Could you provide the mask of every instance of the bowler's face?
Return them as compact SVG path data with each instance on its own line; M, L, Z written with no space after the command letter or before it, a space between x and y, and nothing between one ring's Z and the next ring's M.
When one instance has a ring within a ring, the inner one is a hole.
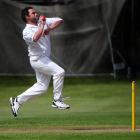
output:
M39 14L37 13L35 9L29 9L28 12L29 13L27 17L26 17L28 21L35 22L37 22L39 18Z

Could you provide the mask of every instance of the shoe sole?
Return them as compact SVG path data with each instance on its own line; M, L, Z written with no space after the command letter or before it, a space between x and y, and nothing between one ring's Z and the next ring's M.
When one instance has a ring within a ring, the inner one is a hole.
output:
M15 111L13 102L13 98L11 97L9 100L11 108L11 111L14 117L17 117L17 115Z
M59 107L55 105L52 105L53 108L56 108L62 110L66 109L70 109L70 107Z

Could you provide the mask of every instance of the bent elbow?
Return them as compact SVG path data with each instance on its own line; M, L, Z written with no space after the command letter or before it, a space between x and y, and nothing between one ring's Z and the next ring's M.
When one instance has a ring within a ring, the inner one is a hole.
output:
M61 24L65 22L64 21L62 18L60 21Z

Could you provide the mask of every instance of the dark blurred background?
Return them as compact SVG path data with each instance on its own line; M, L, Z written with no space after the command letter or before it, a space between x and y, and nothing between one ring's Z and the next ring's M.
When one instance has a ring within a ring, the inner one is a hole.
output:
M46 15L48 17L59 17L63 18L65 22L60 28L55 31L51 32L52 48L52 59L66 70L66 74L73 76L73 75L80 76L104 75L105 74L114 76L115 78L122 76L128 78L132 78L139 77L140 71L140 62L139 64L140 57L139 53L140 39L139 9L140 4L140 0L118 0L116 1L108 0L43 0L0 0L0 18L1 16L0 25L0 44L1 48L0 55L0 75L20 75L33 74L33 71L29 63L28 56L27 47L22 37L22 31L25 25L25 24L20 17L20 13L23 8L27 6L32 6L42 14Z

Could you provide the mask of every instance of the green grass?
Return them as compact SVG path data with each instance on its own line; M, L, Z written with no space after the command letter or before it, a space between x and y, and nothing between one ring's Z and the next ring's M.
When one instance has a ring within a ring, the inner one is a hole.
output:
M131 81L125 80L115 80L111 77L65 77L64 88L64 96L70 97L64 101L71 105L71 109L67 110L58 110L51 107L52 97L52 83L51 83L47 93L42 94L42 95L27 102L21 107L18 118L13 118L10 111L9 104L9 97L17 95L21 93L29 87L35 82L35 77L0 77L0 139L5 140L15 140L19 139L24 140L47 140L45 139L53 140L62 139L81 140L90 140L94 139L98 140L102 139L103 140L137 140L140 136L139 129L135 132L131 132ZM136 118L137 128L139 128L140 124L140 80L136 80L137 87L136 110L137 114ZM98 130L97 132L93 130ZM118 129L122 129L118 131Z
M118 134L91 134L92 133L88 134L78 134L72 133L74 134L54 134L56 135L48 134L19 134L21 135L17 134L13 134L9 135L2 134L0 138L3 140L26 140L24 139L29 140L49 140L47 139L52 140L95 140L93 139L98 140L139 140L140 134L140 133L135 133L131 134L133 133L125 134L120 133Z

